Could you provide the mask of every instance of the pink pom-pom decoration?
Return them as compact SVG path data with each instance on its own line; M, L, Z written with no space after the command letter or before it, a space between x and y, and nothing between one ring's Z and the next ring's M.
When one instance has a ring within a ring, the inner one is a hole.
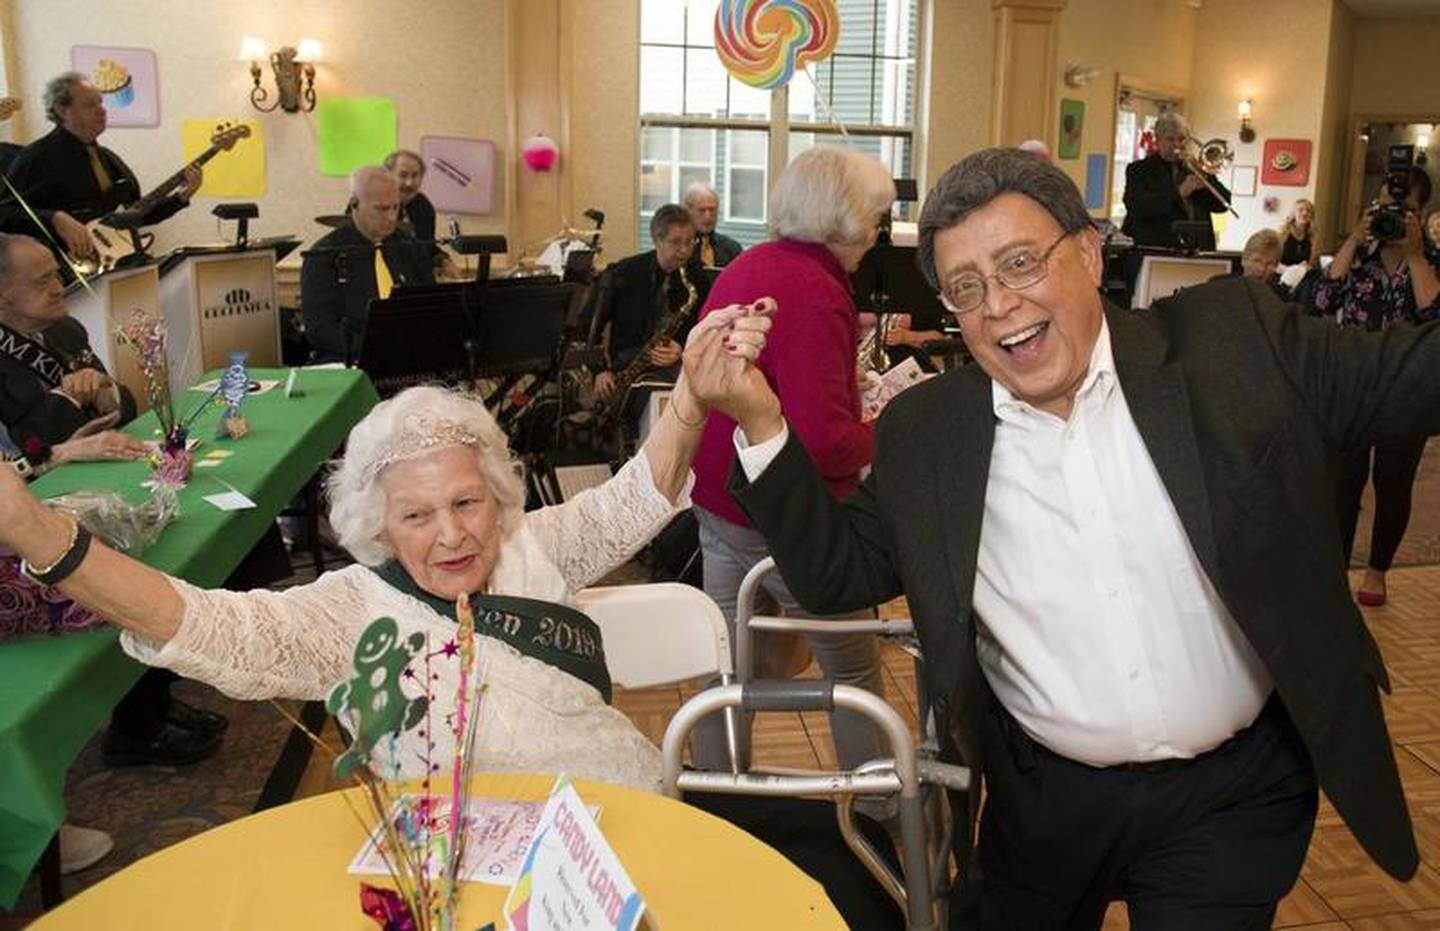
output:
M528 138L522 146L521 155L524 162L532 171L541 172L548 172L553 169L558 159L558 148L552 139L540 134Z

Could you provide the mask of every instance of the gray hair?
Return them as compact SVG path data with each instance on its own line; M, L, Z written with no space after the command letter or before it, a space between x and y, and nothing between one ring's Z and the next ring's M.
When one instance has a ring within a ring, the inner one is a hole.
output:
M801 153L779 175L770 194L769 209L769 229L777 237L824 244L854 244L866 240L868 225L892 206L896 193L889 169L877 159L854 150L830 146L815 146Z
M385 468L375 469L374 464L394 453L407 428L418 416L450 426L479 439L474 447L480 470L500 510L502 534L507 538L518 528L523 516L525 493L518 465L509 449L506 437L479 398L438 387L412 387L377 405L349 432L344 459L333 467L328 484L331 523L342 545L362 564L376 567L395 556L381 538L385 528L386 496L378 481Z
M1079 191L1072 180L1057 166L1028 152L1013 148L990 148L973 153L946 171L927 195L918 223L918 257L925 279L932 288L938 288L938 277L935 265L934 240L937 234L962 222L970 214L1006 192L1022 194L1046 209L1067 234L1094 227Z
M1190 127L1186 118L1176 110L1168 110L1159 115L1154 126L1154 132L1157 137L1170 134L1172 132L1177 132L1183 136L1190 136Z
M87 76L77 71L68 71L53 78L46 83L43 93L43 104L46 116L50 121L59 124L61 120L60 109L72 106L76 87L89 81Z
M386 183L393 185L399 185L394 177L384 168L374 165L364 165L356 168L350 173L348 182L350 198L357 200L368 185L377 180L382 180Z
M652 242L658 242L666 238L673 227L681 225L694 227L694 221L686 207L671 203L663 205L657 209L651 219L649 227Z
M1274 229L1265 228L1257 231L1250 236L1245 243L1242 252L1242 256L1267 255L1279 255L1282 251L1282 244L1280 234Z
M15 262L14 256L16 247L23 243L28 243L38 248L48 251L48 247L33 237L22 234L12 234L0 233L0 283L7 282L14 272Z
M703 195L713 198L718 202L718 196L714 189L700 181L695 181L687 186L682 199L683 205L687 208L692 208L697 200Z
M419 153L408 149L397 149L386 156L382 162L382 166L386 171L391 172L395 170L400 158L409 158L415 161L419 166L420 174L422 178L426 172L427 167L423 158Z

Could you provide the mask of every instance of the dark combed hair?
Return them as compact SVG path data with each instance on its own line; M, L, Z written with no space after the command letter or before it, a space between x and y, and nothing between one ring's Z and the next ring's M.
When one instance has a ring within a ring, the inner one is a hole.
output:
M694 222L688 210L683 206L668 202L657 209L651 219L649 229L652 242L663 240L674 226L681 225L693 226Z
M1027 196L1048 211L1067 234L1094 226L1080 193L1071 179L1057 167L1035 154L1014 148L990 148L973 153L946 171L927 195L918 223L918 259L925 278L931 287L938 288L938 277L935 265L934 240L937 234L961 222L970 214L1004 193L1013 192Z

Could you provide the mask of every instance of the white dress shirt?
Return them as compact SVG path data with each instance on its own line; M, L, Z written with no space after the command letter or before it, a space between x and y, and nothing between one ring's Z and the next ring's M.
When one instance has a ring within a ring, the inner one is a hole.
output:
M1255 720L1273 686L1265 669L1206 577L1133 420L1116 376L1107 323L1103 326L1068 421L1035 409L992 382L996 429L979 548L973 605L978 616L977 647L981 668L998 698L1031 737L1060 755L1095 766L1191 757L1213 748ZM735 439L747 478L756 478L784 444L785 435L748 448L739 430Z

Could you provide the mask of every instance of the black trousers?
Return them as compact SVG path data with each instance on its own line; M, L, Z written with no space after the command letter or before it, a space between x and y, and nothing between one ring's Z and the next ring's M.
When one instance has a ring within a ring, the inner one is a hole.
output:
M1272 697L1255 723L1212 751L1194 759L1130 767L1094 768L1056 755L1032 741L997 703L982 732L987 793L975 866L978 883L978 926L985 931L1091 931L1100 927L1109 901L1124 899L1135 931L1222 931L1269 928L1278 902L1296 882L1308 846L1318 805L1317 784L1310 758L1278 698Z
M119 734L141 740L152 740L162 729L171 702L170 687L173 682L178 681L179 676L167 669L153 667L146 670L135 684L117 704L113 710L110 727Z
M1347 564L1352 552L1362 497L1366 482L1373 476L1375 495L1375 513L1372 528L1368 564L1371 569L1388 571L1405 533L1410 517L1415 477L1425 448L1427 436L1407 436L1381 438L1375 444L1343 454L1338 461L1336 478L1337 510L1343 535Z

